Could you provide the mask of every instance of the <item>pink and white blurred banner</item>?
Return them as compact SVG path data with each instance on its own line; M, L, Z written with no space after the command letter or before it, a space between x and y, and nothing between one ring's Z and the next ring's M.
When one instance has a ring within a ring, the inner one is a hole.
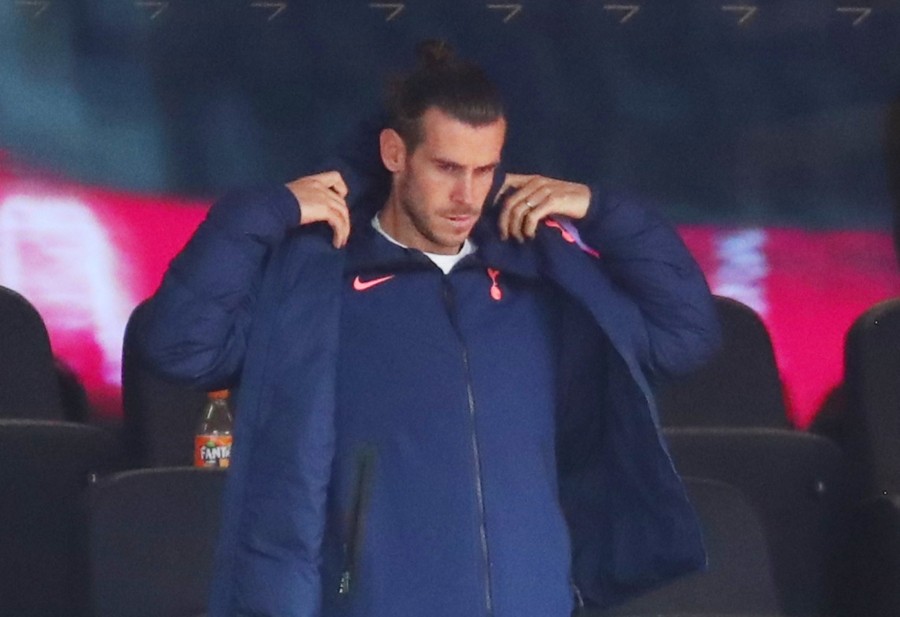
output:
M47 324L55 353L79 375L98 414L114 417L121 413L121 347L125 325L132 308L154 291L167 265L202 220L209 202L184 202L168 196L148 196L89 187L18 171L0 154L0 284L17 290L35 305ZM679 230L705 272L713 292L740 300L758 311L769 328L786 391L791 422L805 429L831 390L841 379L844 335L854 319L874 303L900 294L900 278L889 232L843 231L818 232L792 229L685 227Z

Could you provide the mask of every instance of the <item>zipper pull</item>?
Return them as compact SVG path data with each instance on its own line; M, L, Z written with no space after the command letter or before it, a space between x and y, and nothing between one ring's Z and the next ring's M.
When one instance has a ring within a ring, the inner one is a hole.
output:
M339 588L338 593L342 596L346 596L350 591L350 585L351 577L350 572L345 570L341 576Z
M576 607L579 611L583 611L585 607L584 600L581 591L577 585L576 585L573 580L570 584L572 588L574 595L575 599Z

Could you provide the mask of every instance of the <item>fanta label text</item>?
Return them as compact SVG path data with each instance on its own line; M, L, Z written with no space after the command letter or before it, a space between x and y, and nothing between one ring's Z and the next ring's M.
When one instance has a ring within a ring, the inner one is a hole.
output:
M227 468L230 463L230 456L232 441L231 435L198 435L195 439L195 449L194 464L198 467L210 467Z

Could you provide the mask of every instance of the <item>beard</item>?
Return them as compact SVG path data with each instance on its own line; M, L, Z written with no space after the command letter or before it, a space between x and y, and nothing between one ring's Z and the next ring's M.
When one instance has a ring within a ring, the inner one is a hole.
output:
M407 180L399 186L399 197L398 202L402 212L418 234L432 244L449 250L458 251L462 246L474 226L474 222L470 228L463 233L453 230L446 217L459 216L472 216L474 221L478 220L482 208L449 205L439 210L430 212L426 209L417 205L425 202L417 197L416 192ZM441 228L446 226L446 231Z
M407 198L401 198L400 203L403 211L415 229L417 233L433 244L449 249L454 249L458 250L461 246L464 239L461 242L454 238L450 238L443 234L440 234L435 228L435 223L439 222L439 215L429 215L417 208L411 200Z

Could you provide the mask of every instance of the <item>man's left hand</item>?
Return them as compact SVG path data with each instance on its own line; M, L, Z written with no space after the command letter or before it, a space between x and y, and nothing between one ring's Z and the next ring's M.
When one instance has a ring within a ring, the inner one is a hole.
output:
M590 190L586 185L535 175L507 174L498 195L503 196L509 188L513 190L503 199L502 209L499 219L499 230L501 238L505 240L512 237L521 242L534 237L539 223L549 216L559 215L577 220L584 217L590 204L591 196Z

